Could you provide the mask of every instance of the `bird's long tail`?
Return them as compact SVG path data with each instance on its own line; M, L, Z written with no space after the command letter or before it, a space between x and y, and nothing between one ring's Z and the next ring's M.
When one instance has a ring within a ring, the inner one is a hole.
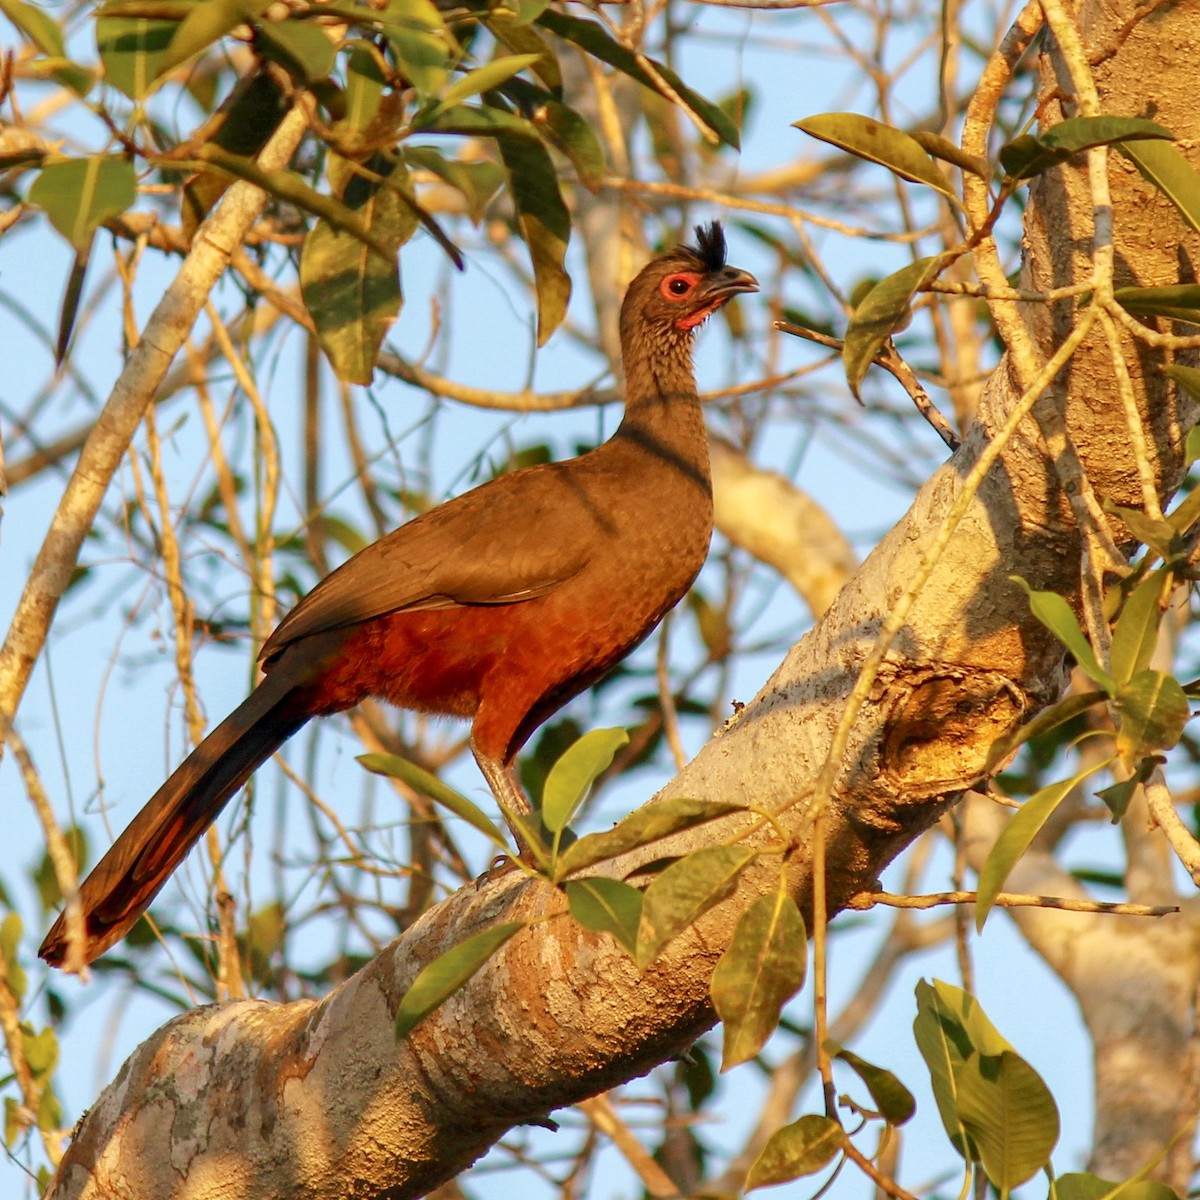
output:
M192 752L141 810L80 886L86 938L83 958L89 963L126 935L197 840L215 820L226 803L261 764L309 719L310 714L287 669L270 672L249 697ZM66 958L68 941L65 914L60 914L37 953L51 965L61 966Z

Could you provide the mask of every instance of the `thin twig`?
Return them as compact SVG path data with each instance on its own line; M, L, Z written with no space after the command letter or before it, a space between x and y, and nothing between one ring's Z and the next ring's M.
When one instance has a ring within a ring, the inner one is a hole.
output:
M0 653L0 711L10 718L15 714L46 640L58 603L72 579L81 550L112 479L155 392L192 327L205 298L227 266L230 257L268 200L261 190L239 180L198 231L190 253L155 310L136 349L132 351L99 419L89 436L30 573ZM264 170L278 169L286 163L306 130L306 115L297 107L283 121L258 159Z
M1184 824L1178 814L1161 768L1155 768L1143 789L1151 816L1158 825L1195 884L1200 888L1200 844Z
M1105 902L1064 897L1002 892L997 894L994 903L995 907L1034 907L1084 913L1099 913L1144 917L1161 917L1181 912L1180 908L1174 905L1156 906L1119 902ZM878 905L907 909L927 909L944 905L964 905L977 903L978 894L971 891L953 891L913 896L905 896L884 892L861 892L847 902L847 908L866 910Z
M889 339L872 361L886 370L903 386L921 414L952 452L957 450L962 443L949 423L932 402L914 373ZM780 331L812 341L840 352L843 346L842 340L787 321L775 321L772 326Z
M577 1106L601 1132L607 1135L621 1152L641 1180L649 1194L657 1200L678 1200L681 1196L679 1189L623 1121L617 1115L606 1094L581 1101Z

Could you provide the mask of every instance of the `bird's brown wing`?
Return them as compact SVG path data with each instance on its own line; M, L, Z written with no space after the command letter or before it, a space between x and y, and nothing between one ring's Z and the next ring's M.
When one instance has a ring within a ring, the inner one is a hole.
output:
M508 475L424 513L359 552L320 582L283 620L263 647L261 658L268 658L298 639L392 613L464 606L518 603L547 593L577 574L589 560L589 538L580 537L578 499L568 481L549 464ZM511 486L520 475L526 477L520 489Z

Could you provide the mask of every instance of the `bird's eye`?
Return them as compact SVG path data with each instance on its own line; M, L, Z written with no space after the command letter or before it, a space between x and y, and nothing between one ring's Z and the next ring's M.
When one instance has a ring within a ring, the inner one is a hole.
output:
M663 281L660 291L665 298L674 300L681 299L689 295L694 289L698 281L697 277L690 274L676 274L668 277Z

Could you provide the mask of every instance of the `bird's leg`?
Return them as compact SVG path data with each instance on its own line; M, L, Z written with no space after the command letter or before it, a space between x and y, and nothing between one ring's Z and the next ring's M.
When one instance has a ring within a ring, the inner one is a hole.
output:
M515 775L514 768L486 755L472 743L472 750L477 763L496 799L503 817L517 844L521 857L529 860L529 847L522 825L528 823L533 814L533 809Z

